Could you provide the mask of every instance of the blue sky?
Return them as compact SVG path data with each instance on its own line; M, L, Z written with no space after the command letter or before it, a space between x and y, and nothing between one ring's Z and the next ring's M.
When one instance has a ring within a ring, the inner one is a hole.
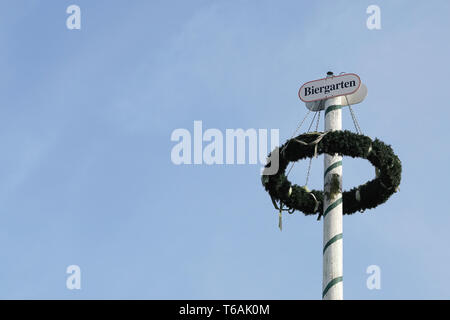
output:
M344 218L344 296L349 299L449 299L450 291L447 268L450 263L448 191L448 123L450 116L448 101L450 2L436 0L432 7L423 1L264 1L62 1L4 0L0 2L0 214L0 298L127 299L321 299L322 260L322 223L298 213L284 218L283 232L277 229L277 215L260 182L259 165L174 165L170 159L172 131L180 127L193 131L193 120L202 120L204 128L254 128L279 129L281 142L288 139L307 110L296 94L303 82L323 77L326 71L358 73L370 92L364 102L354 107L364 134L391 144L403 163L401 191L374 210ZM373 177L375 170L365 161L344 158L344 187L348 189ZM366 29L366 7L373 3L381 6L381 30ZM66 8L73 3L81 7L81 30L66 29ZM73 264L81 266L81 290L66 289L66 267ZM381 290L366 289L366 267L375 264L381 267ZM310 187L321 188L322 159L313 160ZM306 164L299 163L289 178L300 184L305 178ZM347 109L342 120L344 128L354 130Z

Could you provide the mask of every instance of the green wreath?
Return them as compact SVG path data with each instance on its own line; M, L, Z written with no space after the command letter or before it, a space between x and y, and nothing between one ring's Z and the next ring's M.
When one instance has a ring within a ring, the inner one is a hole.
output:
M271 152L266 168L270 167L270 160L272 152L279 152L279 170L275 175L262 174L262 184L269 193L276 208L281 210L283 206L288 207L287 212L292 213L296 210L301 211L306 215L319 214L319 219L323 212L323 201L324 195L322 191L314 190L309 191L306 187L291 184L288 180L285 171L290 162L312 157L319 154L336 154L367 159L376 169L376 178L350 190L343 192L343 214L352 214L358 211L362 212L367 209L373 208L385 202L391 195L397 191L401 180L401 162L390 146L377 139L372 141L369 137L347 131L332 131L328 132L316 132L303 134L289 140L282 146ZM280 207L279 209L275 201L279 201ZM336 187L339 188L339 180ZM330 188L333 189L333 182Z

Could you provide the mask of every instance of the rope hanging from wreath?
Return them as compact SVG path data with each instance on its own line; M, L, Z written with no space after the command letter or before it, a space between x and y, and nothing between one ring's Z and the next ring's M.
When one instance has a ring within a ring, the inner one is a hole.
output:
M335 154L366 159L375 167L376 175L374 179L343 193L342 200L344 214L352 214L358 211L362 212L367 209L373 208L387 201L390 196L398 190L401 179L401 162L390 146L377 139L373 141L370 137L348 131L331 131L327 132L314 132L303 134L289 140L282 146L271 152L266 168L270 168L270 157L272 153L279 152L279 169L277 173L272 175L263 173L262 178L262 184L271 197L275 207L280 211L280 217L282 210L292 213L296 210L308 215L319 214L319 220L323 212L323 206L324 192L317 190L310 190L305 186L293 185L287 178L285 172L289 163L323 154ZM340 188L339 181L335 183L331 179L331 194L333 189Z

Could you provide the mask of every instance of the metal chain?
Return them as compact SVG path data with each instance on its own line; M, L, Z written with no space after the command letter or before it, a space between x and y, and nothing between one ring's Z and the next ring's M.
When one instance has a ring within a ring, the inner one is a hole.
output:
M317 112L315 112L314 116L308 128L307 133L309 133L314 122L316 118L317 114Z
M360 127L355 114L350 104L349 104L347 96L345 96L346 101L350 111L353 122L354 125L357 133L359 134L363 134L363 133Z
M280 152L281 154L284 150L289 144L292 139L303 124L304 122L311 112L309 109L306 115L298 126L296 130L294 132L290 139L289 139L287 143ZM291 165L290 169L288 171L286 176L288 176L293 167L293 166L295 163L294 161ZM314 121L316 115L315 113L312 121Z
M294 164L295 166L295 161L294 163L293 161L286 175L286 177L288 177L290 173L293 168Z
M318 129L320 120L320 116L321 110L319 110L318 114L317 121L315 129L315 132L318 132Z
M357 129L358 132L359 130L359 134L363 134L363 133L358 122L355 114L351 106L349 106L349 109L351 113L354 123L354 124Z
M311 112L311 110L308 110L307 114L305 116L298 126L297 127L296 129L289 140L288 141L288 142L283 148L280 152L280 153L284 151L284 150L288 145L299 129L300 129L304 122Z
M320 111L321 113L320 109L319 112L315 112L314 116L307 131L308 134L311 130L311 128L315 121L316 120L316 126L315 131L319 130L318 129L320 118ZM306 179L306 184L305 184L306 186L309 178L309 170L310 172L312 157L310 160L307 176ZM292 162L291 166L290 167L287 172L286 176L288 177L296 162ZM317 121L316 118L316 116L317 117Z
M306 177L305 186L309 185L308 184L312 162L312 156L309 161L309 164ZM319 109L317 120L315 131L318 132L318 130L320 119L320 115L321 111Z

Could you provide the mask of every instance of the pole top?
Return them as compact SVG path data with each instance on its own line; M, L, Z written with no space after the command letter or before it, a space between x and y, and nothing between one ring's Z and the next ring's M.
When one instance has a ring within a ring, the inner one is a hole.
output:
M327 73L327 77L332 77L333 76L333 72L332 71L328 71Z

